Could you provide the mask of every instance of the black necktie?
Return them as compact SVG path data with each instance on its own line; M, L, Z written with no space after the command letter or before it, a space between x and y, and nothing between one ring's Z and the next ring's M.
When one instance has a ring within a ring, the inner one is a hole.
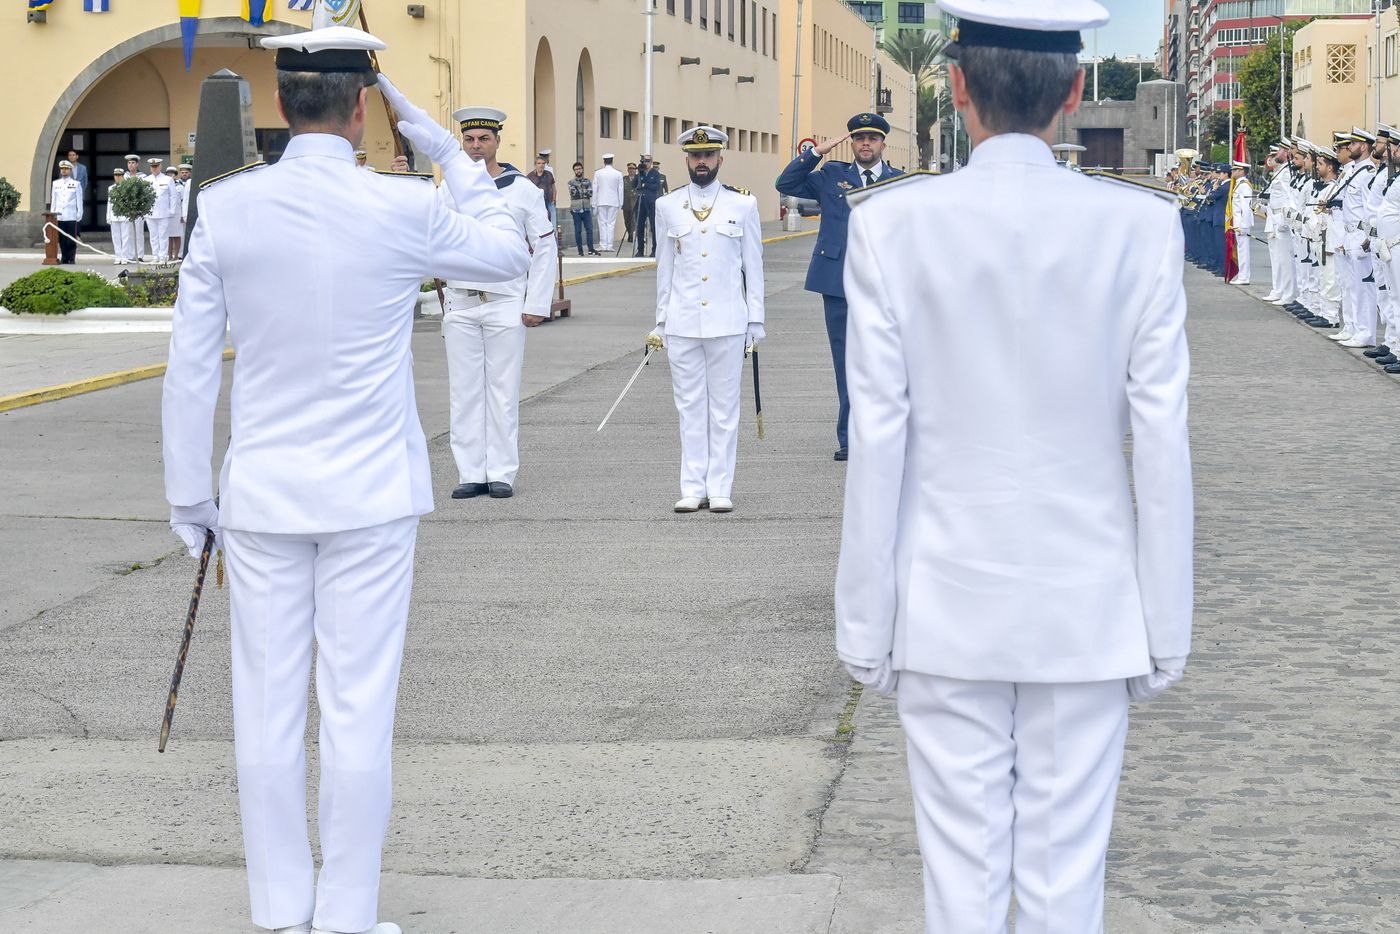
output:
M867 169L863 172L865 180L865 186L871 186L874 182L874 178L872 170Z

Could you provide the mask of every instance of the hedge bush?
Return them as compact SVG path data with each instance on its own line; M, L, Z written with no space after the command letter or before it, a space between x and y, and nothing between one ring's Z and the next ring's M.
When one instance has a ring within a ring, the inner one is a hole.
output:
M91 307L127 307L132 304L125 292L95 273L48 268L17 280L0 292L0 305L14 313L56 315L66 314L76 309Z
M153 186L139 177L132 176L116 184L109 192L109 199L114 215L128 220L149 214L155 203L155 191Z
M0 177L0 220L9 217L17 210L21 197L20 192L4 177Z

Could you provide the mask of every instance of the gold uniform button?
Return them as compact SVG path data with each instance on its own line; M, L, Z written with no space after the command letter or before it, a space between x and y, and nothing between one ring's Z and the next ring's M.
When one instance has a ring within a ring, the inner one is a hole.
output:
M707 275L703 275L702 277L702 281L708 281L708 277Z
M707 300L702 300L701 304L703 305L701 306L705 306L709 305Z
M708 255L709 254L705 251L701 251L703 252L701 253L702 257L707 257Z
M707 228L703 227L701 229L701 233L705 233L707 232Z

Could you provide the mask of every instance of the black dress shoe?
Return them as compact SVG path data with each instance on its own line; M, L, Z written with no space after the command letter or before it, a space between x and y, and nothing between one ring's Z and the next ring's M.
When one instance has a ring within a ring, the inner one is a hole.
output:
M452 499L458 499L471 498L487 494L489 489L487 483L461 483L452 491Z
M493 481L488 484L489 490L489 496L492 498L510 498L513 494L513 490L510 484L500 481Z
M836 450L833 457L834 461L843 462L848 461L848 448L844 446Z
M1386 355L1390 353L1390 349L1387 345L1383 344L1363 351L1363 356L1375 359Z
M1383 367L1395 364L1400 362L1400 357L1393 353L1375 358L1375 362Z
M1325 319L1320 317L1313 317L1305 320L1306 323L1315 328L1326 329L1331 329L1334 325Z
M1391 374L1400 375L1400 363L1395 363L1384 367L1384 372Z
M598 252L590 249L587 255L595 257L602 255Z

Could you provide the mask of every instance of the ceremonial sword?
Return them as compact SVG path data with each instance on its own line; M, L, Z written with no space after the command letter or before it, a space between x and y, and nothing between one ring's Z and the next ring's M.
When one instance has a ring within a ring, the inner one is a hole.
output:
M205 578L216 534L211 528L206 534L195 583L188 610L181 644L177 658L160 733L158 752L163 753L169 736L186 658L190 645Z
M645 350L643 359L634 372L622 391L597 427L596 432L601 432L614 412L618 407L641 373L643 369L648 363L654 351L648 346Z
M761 401L759 367L759 356L757 344L750 346L752 357L752 367L756 414L758 439L762 441L765 437L763 413Z

